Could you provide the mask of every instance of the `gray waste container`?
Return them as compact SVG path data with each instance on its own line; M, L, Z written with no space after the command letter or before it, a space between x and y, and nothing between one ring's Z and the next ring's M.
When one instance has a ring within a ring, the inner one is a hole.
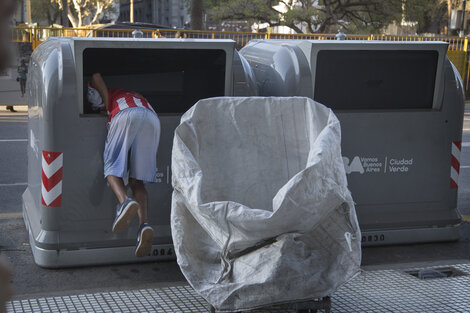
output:
M252 68L260 96L307 96L333 109L342 125L342 151L350 189L356 204L357 213L362 232L362 243L369 245L455 240L459 238L458 227L461 221L457 206L457 192L464 105L464 92L461 79L458 72L446 56L448 44L443 42L310 41L254 40L240 51Z
M175 258L170 234L171 180L170 163L174 130L179 123L181 115L200 99L216 96L248 96L256 94L249 66L237 53L234 42L229 40L107 39L64 38L49 40L38 47L32 55L29 76L29 105L28 186L23 196L23 211L35 262L43 267L56 267L156 260ZM137 218L126 233L116 234L111 232L117 201L103 178L103 155L107 117L91 112L86 99L87 84L93 72L102 72L109 87L119 87L137 91L146 97L159 115L162 130L158 156L158 183L148 185L149 201L149 219L155 231L154 245L151 256L139 259L134 256L137 228Z

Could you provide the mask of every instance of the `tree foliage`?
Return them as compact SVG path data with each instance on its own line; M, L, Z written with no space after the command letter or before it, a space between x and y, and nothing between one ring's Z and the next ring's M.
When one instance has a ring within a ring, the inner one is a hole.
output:
M287 26L298 32L303 32L304 28L308 32L329 33L334 32L340 27L349 32L376 32L393 21L401 19L402 0L280 0L216 0L212 12L212 17L218 20L231 19L246 19L257 22L268 23L272 26Z
M60 16L60 12L58 4L54 2L51 3L51 0L31 0L31 12L32 20L36 22L41 21L46 21L47 25L51 25L56 22L59 16Z
M114 0L68 0L68 18L73 27L81 27L85 25L94 24L99 23L100 20L106 12L114 12ZM50 0L58 5L60 10L62 10L62 0Z
M203 28L203 19L204 5L204 1L202 0L191 0L190 10L191 14L191 29L196 30L202 30Z
M405 19L409 21L413 21L417 22L417 33L439 33L442 28L447 25L449 17L448 14L448 5L447 0L407 0L404 5L404 11Z

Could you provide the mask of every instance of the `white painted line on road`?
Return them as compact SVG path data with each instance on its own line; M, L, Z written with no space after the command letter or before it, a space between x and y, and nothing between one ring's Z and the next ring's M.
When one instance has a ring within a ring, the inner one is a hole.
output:
M462 142L462 147L470 147L470 142Z
M0 142L26 142L29 140L27 139L0 139Z
M24 183L18 183L4 184L0 184L0 187L4 187L17 186L25 186L29 184L26 182Z
M466 169L470 168L470 166L460 166L460 169Z
M463 131L470 131L470 128L463 128Z
M0 213L0 220L17 219L19 219L23 217L22 213Z

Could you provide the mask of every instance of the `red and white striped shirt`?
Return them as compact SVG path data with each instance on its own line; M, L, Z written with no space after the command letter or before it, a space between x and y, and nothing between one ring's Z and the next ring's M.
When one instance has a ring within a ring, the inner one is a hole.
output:
M146 108L150 110L155 113L152 107L145 98L141 95L135 92L129 91L124 89L120 89L108 88L109 104L108 106L109 122L111 122L112 118L121 111L128 108L137 107L141 107Z

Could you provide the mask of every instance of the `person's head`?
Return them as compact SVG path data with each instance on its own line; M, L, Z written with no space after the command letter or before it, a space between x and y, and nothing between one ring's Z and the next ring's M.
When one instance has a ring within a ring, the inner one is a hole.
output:
M91 105L92 110L95 111L101 110L105 107L101 96L97 89L95 89L89 82L88 86L87 95L87 99L88 101Z
M0 0L0 69L3 69L9 65L11 56L10 41L11 43L10 25L16 4L16 0Z

